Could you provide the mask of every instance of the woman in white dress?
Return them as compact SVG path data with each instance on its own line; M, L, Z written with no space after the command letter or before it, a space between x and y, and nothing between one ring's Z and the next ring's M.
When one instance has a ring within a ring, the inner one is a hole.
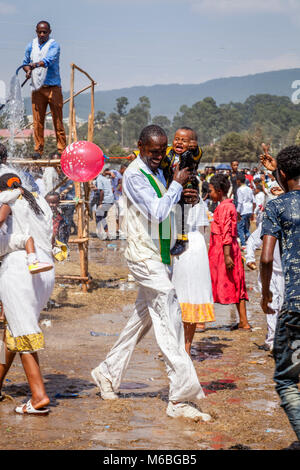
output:
M213 300L208 255L204 237L201 231L204 227L209 225L207 214L207 208L201 198L200 202L194 206L189 208L187 223L188 223L188 237L189 241L187 250L179 256L174 258L172 281L175 287L178 299L180 303L182 312L182 319L184 326L186 351L190 354L191 347L197 324L215 321Z
M4 379L12 363L17 352L20 353L22 364L29 383L32 397L25 405L19 406L14 410L21 414L45 414L49 412L48 405L49 399L46 393L39 365L37 351L44 348L44 337L39 325L40 312L46 304L54 287L54 269L33 276L28 270L25 250L19 250L8 254L3 258L0 270L0 296L3 306L7 324L5 334L5 349L6 359L5 364L0 364L0 402L3 397L1 390ZM24 194L13 203L2 205L0 209L1 220L6 219L7 233L16 234L20 233L31 234L34 239L37 255L40 261L53 264L52 251L52 211L43 197L31 193L22 187L22 182L16 174L8 173L0 176L0 191L8 190L21 187Z

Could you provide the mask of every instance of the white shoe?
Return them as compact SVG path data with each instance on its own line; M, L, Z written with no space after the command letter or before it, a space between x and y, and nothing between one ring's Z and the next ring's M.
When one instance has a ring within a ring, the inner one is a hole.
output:
M107 237L108 240L116 240L117 238L116 234L108 234Z
M99 368L98 367L93 370L92 369L91 375L93 379L97 385L99 387L102 399L107 400L113 400L118 398L118 395L113 391L112 384L99 370Z
M200 412L198 409L192 406L185 403L172 404L171 400L168 404L167 411L166 410L167 415L174 418L181 417L189 418L194 420L195 421L204 420L202 421L207 421L211 420L211 416L208 414Z

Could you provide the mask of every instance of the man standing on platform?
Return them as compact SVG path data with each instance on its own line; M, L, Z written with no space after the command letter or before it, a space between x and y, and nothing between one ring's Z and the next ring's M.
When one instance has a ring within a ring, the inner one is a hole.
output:
M61 81L59 68L60 46L55 40L50 38L51 30L50 24L46 21L40 21L36 27L37 37L27 46L23 63L23 68L26 73L26 78L31 78L32 98L32 106L34 130L35 152L35 157L38 158L43 154L44 146L44 129L45 115L49 103L56 135L58 153L61 154L66 146L66 137L63 122L63 99L61 87Z

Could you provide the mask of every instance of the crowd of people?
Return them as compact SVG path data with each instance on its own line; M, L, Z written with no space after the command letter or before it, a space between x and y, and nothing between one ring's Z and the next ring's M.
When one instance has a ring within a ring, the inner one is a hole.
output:
M169 400L166 412L172 418L183 417L195 420L209 421L212 417L189 402L205 397L192 361L191 347L196 329L204 331L206 323L216 321L215 304L236 305L239 321L232 328L251 332L246 305L249 300L245 278L245 264L252 270L258 269L256 249L261 248L258 282L261 292L261 307L267 318L267 333L264 347L273 354L275 365L274 382L283 407L297 436L296 449L300 441L300 394L298 388L300 364L300 146L284 148L275 159L270 155L268 145L263 144L260 164L253 168L240 168L240 161L233 161L230 168L209 166L200 169L202 153L195 130L188 127L178 129L170 146L164 130L155 124L142 129L138 142L138 149L129 156L131 163L118 169L105 166L101 174L91 183L90 210L95 222L96 234L101 240L126 239L127 245L124 253L130 271L138 286L137 298L132 315L111 350L91 372L103 400L119 399L118 391L135 347L152 327L165 364L169 382ZM39 364L38 351L44 347L44 336L39 324L40 312L50 297L54 284L54 260L66 259L69 236L78 234L74 214L76 201L74 183L63 175L59 167L13 169L7 165L7 149L0 143L0 296L2 307L0 321L5 322L4 339L0 344L0 402L6 398L1 388L15 357L19 352L31 393L30 401L15 408L16 414L49 414L49 401ZM34 158L39 159L44 153L44 123L47 104L51 108L57 143L57 151L48 157L58 159L67 144L62 118L63 102L59 69L60 46L50 37L51 27L46 20L36 25L36 36L26 48L23 66L27 79L31 78L35 149ZM210 231L209 247L204 236Z
M300 292L299 276L300 256L299 190L300 166L300 148L296 146L281 150L276 161L269 153L269 147L263 144L260 167L239 169L239 161L233 161L230 169L209 167L198 169L202 154L195 131L186 127L177 130L170 147L163 128L151 124L141 131L137 151L130 155L131 163L127 166L123 165L117 170L106 166L91 185L90 209L95 219L96 233L101 240L127 239L127 247L124 254L130 271L139 288L134 312L110 352L91 373L103 399L117 400L119 387L135 347L152 326L166 366L170 386L167 416L207 421L212 417L186 402L205 397L191 358L191 347L196 329L204 331L206 323L215 321L214 304L236 305L239 321L232 329L251 331L246 305L249 300L245 278L245 262L250 269L257 270L256 249L262 249L258 282L262 293L262 311L267 314L267 333L264 348L274 355L276 389L296 435L300 440L300 394L298 388L300 366L298 345L300 338L299 330ZM54 264L51 254L56 241L67 245L70 234L77 234L73 218L75 205L74 183L63 176L59 167L49 167L42 171L38 168L13 172L6 164L6 148L0 144L0 205L1 245L0 292L6 324L4 347L5 359L0 366L0 383L1 387L16 353L20 353L33 397L26 404L15 408L18 414L47 414L49 402L39 367L37 351L43 347L43 335L38 324L39 314L52 291L54 282ZM10 295L17 264L22 286L17 296ZM210 229L210 239L208 249L204 235ZM114 225L107 220L111 212Z

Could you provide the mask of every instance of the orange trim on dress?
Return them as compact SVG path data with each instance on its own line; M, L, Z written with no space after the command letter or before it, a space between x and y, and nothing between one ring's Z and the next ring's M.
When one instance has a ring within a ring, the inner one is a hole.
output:
M192 323L211 322L215 321L214 304L210 303L204 304L200 304L180 303L182 314L182 322Z

